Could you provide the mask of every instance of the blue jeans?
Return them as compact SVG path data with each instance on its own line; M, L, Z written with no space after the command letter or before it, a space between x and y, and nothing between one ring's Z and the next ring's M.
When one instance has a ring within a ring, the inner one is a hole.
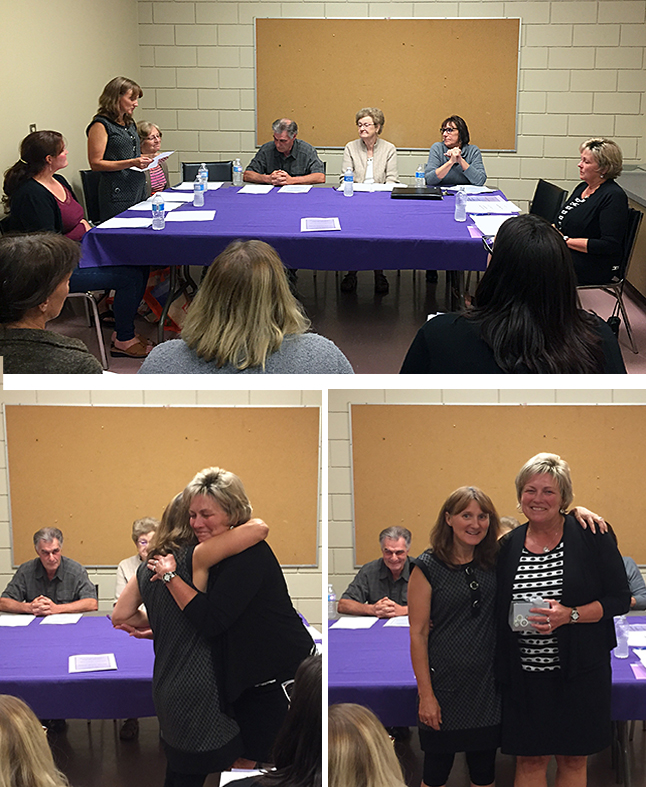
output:
M127 341L135 338L134 318L145 291L149 273L149 266L108 266L96 268L77 268L73 271L70 281L69 292L81 292L99 290L115 290L113 307L117 341Z

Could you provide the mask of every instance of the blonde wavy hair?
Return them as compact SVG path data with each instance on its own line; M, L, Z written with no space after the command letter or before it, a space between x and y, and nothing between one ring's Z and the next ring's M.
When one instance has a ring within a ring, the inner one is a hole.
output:
M70 787L67 778L56 768L48 742L46 732L32 710L19 698L8 695L0 695L0 787Z
M310 323L289 288L284 266L277 253L269 244L258 240L233 242L213 261L188 312L181 337L203 360L216 361L219 368L228 363L241 370L260 365L264 370L267 357L279 349L286 335L304 334L309 328Z
M401 769L394 750L394 745L380 721L369 709L356 704L338 704L328 707L328 787L405 787Z
M183 493L183 498L188 510L193 499L200 494L211 497L222 509L227 514L230 526L234 527L247 522L251 516L252 507L241 480L236 474L218 467L208 467L196 474L186 487Z

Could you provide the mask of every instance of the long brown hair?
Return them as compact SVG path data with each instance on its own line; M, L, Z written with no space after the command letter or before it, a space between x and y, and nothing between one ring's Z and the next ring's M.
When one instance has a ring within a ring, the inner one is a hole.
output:
M188 545L197 544L197 539L190 525L188 513L188 505L184 499L183 494L181 493L175 496L165 509L160 523L148 547L148 559L156 554L164 555Z
M497 541L500 527L498 514L492 501L483 491L476 487L470 486L465 486L459 488L452 493L443 504L440 510L435 524L431 532L430 541L434 554L444 563L451 566L455 565L454 556L454 535L453 530L446 521L446 514L452 516L460 513L466 509L473 500L479 505L483 512L489 515L489 526L486 536L474 549L474 562L482 568L488 569L494 566L498 546Z
M110 118L109 119L113 121L118 121L120 114L119 102L121 97L132 91L137 99L143 97L143 91L139 85L134 81L124 77L116 77L109 81L105 86L99 99L99 106L96 114ZM135 123L131 114L125 114L123 119L126 126Z
M47 156L57 157L64 150L65 140L59 132L48 130L44 130L31 133L22 140L20 147L20 159L4 173L4 177L2 202L6 210L10 210L11 197L23 183L37 175L44 170L47 164L46 160Z

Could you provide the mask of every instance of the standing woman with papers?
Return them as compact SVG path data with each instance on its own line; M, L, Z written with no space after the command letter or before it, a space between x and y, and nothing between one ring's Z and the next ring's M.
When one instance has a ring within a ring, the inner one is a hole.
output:
M480 150L477 146L470 144L470 136L466 122L459 116L455 115L447 118L442 122L440 132L443 140L432 145L425 170L426 183L430 186L440 185L444 186L467 185L483 186L486 181L486 174Z
M79 243L90 227L69 183L59 172L68 166L66 145L62 135L55 131L37 131L28 135L21 143L19 160L5 172L3 205L9 212L9 230L23 233L42 232L55 232ZM144 293L149 268L145 266L110 266L98 268L74 268L69 283L69 291L73 293L97 290L115 290L113 309L116 330L112 338L112 356L143 358L150 349L145 341L135 335L134 318Z
M143 94L139 85L132 80L122 77L116 77L105 86L100 97L97 113L86 130L88 137L88 159L91 170L101 172L98 191L100 220L103 221L114 216L146 198L146 186L144 172L137 172L131 168L145 169L153 160L149 157L141 154L139 137L132 114Z
M358 111L355 118L358 129L359 138L348 143L345 147L343 156L342 175L350 168L353 172L355 183L395 183L398 179L397 154L395 146L391 143L379 138L385 122L384 114L379 108L367 107ZM374 270L375 292L379 294L387 294L389 290L389 283L382 270ZM355 292L357 285L357 271L350 271L343 278L340 287L342 292Z

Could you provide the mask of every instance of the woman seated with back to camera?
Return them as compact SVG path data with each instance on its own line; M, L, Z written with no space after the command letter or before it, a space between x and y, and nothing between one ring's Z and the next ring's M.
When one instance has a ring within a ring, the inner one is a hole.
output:
M138 373L193 374L225 373L272 374L353 374L352 367L341 351L329 340L316 334L306 333L311 323L290 291L285 269L276 251L262 240L232 242L212 263L188 312L180 339L165 342L155 347L140 369Z
M558 231L541 218L530 214L507 219L499 229L487 269L476 291L475 307L463 313L441 314L428 321L419 331L409 350L399 373L627 373L617 341L609 326L598 317L578 308L576 290L576 277L569 252Z
M58 316L69 291L69 280L80 259L80 246L73 241L55 233L26 234L0 238L0 355L4 356L4 373L38 374L103 373L101 365L80 340L46 330L46 323Z

